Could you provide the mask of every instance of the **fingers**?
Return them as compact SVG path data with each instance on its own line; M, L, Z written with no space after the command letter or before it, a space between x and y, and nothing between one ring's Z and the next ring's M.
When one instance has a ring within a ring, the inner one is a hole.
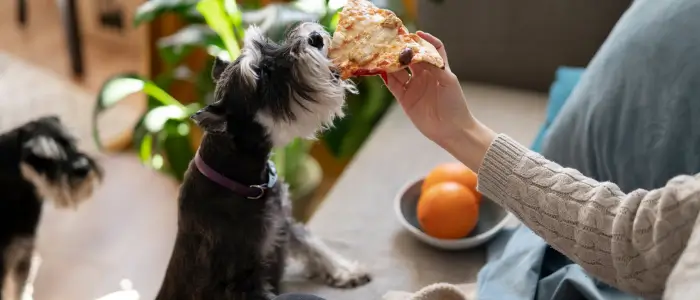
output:
M397 100L406 112L412 111L421 101L425 101L423 98L428 90L430 85L436 86L436 82L431 76L429 72L424 70L420 73L415 73L408 84L407 84L403 93L406 93L405 97L396 97Z
M444 45L441 40L431 34L421 31L417 31L417 35L425 40L431 44L435 47L442 58L445 64L445 69L449 69L448 62L448 60L446 52Z
M389 74L389 76L393 76L397 81L399 83L400 83L402 88L405 88L405 86L409 81L411 78L411 76L406 69L402 69L402 70L395 72Z
M438 68L431 64L421 62L411 66L410 67L413 74L421 74L422 71L428 72L436 79L441 86L448 86L459 82L456 77L448 68L442 69Z
M390 73L387 76L387 86L396 99L400 99L405 94L406 85L411 77L405 69L403 69L396 72Z

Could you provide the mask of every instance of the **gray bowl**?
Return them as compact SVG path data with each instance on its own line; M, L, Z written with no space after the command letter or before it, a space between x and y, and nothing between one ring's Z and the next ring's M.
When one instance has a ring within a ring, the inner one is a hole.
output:
M487 242L497 234L508 222L513 216L498 205L485 197L482 198L479 210L479 217L476 228L466 237L459 239L441 239L430 236L422 231L418 222L416 212L418 200L420 196L423 179L408 183L405 187L400 190L395 199L395 212L402 225L416 237L420 240L432 246L446 250L460 250L472 248L479 246Z

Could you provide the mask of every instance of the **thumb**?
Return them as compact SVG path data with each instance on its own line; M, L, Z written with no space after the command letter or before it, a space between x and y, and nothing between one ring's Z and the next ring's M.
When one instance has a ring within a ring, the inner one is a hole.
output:
M443 60L445 65L445 69L449 69L448 59L444 44L441 40L429 33L421 31L417 31L417 35L426 41L434 46Z

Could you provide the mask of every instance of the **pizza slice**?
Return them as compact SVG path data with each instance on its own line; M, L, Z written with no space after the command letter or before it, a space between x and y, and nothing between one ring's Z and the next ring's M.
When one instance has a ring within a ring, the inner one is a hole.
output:
M377 75L395 72L415 63L424 62L434 65L440 68L444 68L444 62L434 46L417 35L408 32L402 21L391 11L379 8L367 0L348 0L346 5L340 13L338 24L329 49L329 57L339 69L341 78L346 79L351 77Z

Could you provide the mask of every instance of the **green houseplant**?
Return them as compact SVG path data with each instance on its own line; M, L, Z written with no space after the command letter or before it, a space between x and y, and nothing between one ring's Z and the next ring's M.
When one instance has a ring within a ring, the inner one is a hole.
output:
M189 119L189 115L211 102L214 88L210 75L213 57L217 56L225 60L233 60L239 56L245 28L252 24L258 25L271 39L281 40L286 30L297 23L305 21L318 21L332 32L337 21L337 13L342 6L342 1L312 0L299 0L286 3L276 3L261 7L259 1L209 0L151 0L138 7L134 20L135 27L150 22L165 14L175 14L188 24L172 35L159 39L157 43L160 58L167 66L165 71L151 79L135 74L117 74L105 82L98 96L93 119L131 94L141 92L147 95L147 110L134 128L133 145L142 161L149 166L167 173L181 180L201 137L199 130ZM346 118L337 121L334 128L324 133L320 138L334 156L346 159L354 154L392 102L392 98L378 77L358 79L359 95L352 95L347 98ZM313 141L297 139L286 146L274 150L273 159L276 163L279 174L288 182L296 201L309 196L322 179L320 165L308 154ZM180 102L167 92L176 80L190 82L197 91L196 99ZM203 49L210 54L209 60L201 70L190 70L183 61L196 49ZM96 143L100 146L98 129L94 126L93 131Z

